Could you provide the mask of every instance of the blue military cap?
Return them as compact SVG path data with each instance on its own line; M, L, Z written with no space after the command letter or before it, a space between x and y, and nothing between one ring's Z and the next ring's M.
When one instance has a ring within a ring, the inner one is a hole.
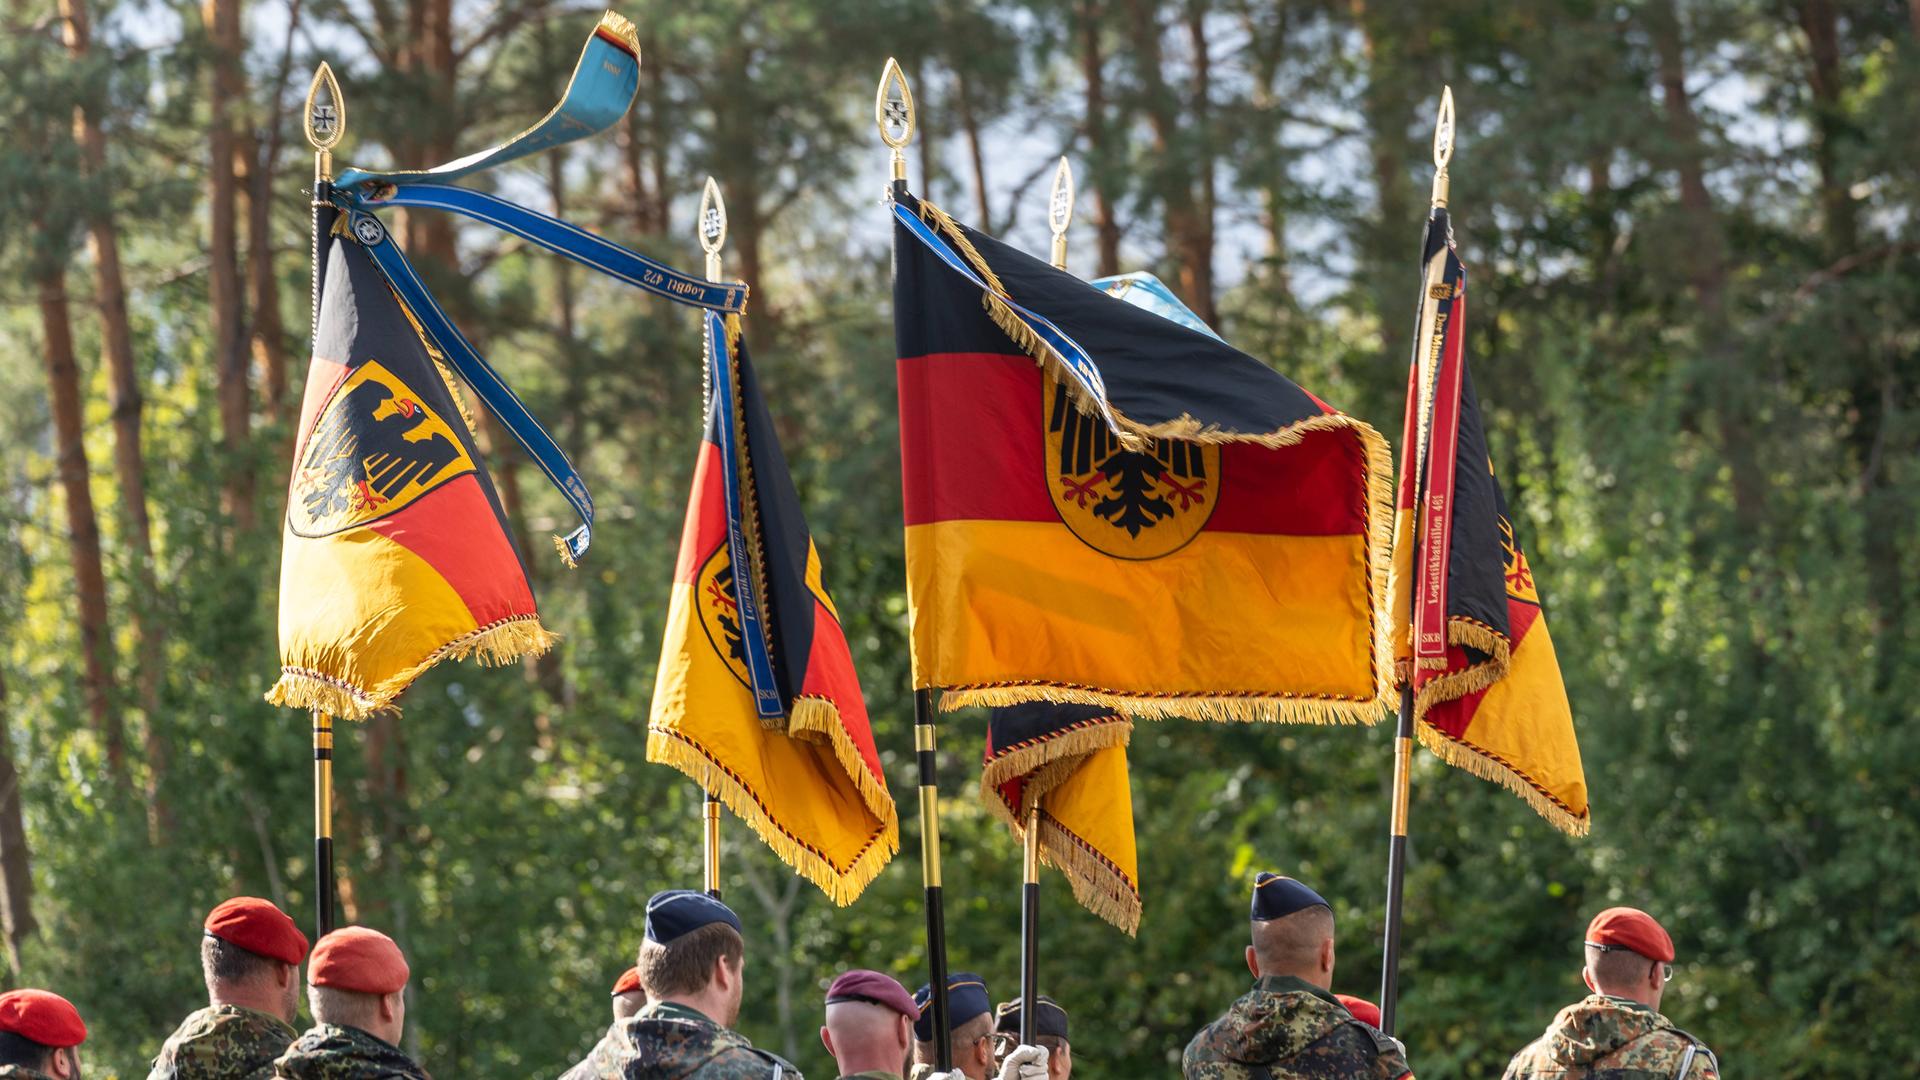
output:
M1257 875L1252 894L1250 917L1252 921L1261 922L1282 918L1309 907L1318 906L1330 908L1330 904L1316 892L1297 880L1274 873L1264 871Z
M1067 1012L1051 998L1045 995L1041 995L1036 998L1038 1004L1035 1019L1035 1035L1040 1036L1050 1036L1065 1040L1069 1038L1069 1020ZM1009 1002L1001 1003L996 1010L996 1033L1009 1033L1017 1035L1021 1031L1023 1003L1021 998L1016 998Z
M948 982L949 1031L993 1010L982 976L967 972L949 973ZM914 996L914 1001L919 1010L919 1015L914 1024L916 1038L923 1042L932 1042L935 1036L931 1006L931 989L930 984L921 986Z
M667 945L683 935L711 924L724 923L740 933L742 925L735 913L722 902L701 892L681 889L664 891L654 895L646 904L645 927L645 940Z

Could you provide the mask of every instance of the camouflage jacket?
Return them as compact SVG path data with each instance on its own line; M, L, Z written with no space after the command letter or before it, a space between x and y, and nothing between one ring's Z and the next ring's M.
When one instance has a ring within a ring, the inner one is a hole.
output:
M273 1075L273 1063L299 1035L288 1023L268 1014L232 1005L215 1005L191 1013L168 1038L151 1065L148 1080L267 1080Z
M1718 1064L1712 1053L1695 1038L1677 1028L1661 1014L1634 1001L1595 994L1561 1010L1544 1034L1514 1057L1504 1075L1504 1080L1695 1080L1719 1080Z
M692 1008L672 1002L651 1001L636 1015L615 1025L587 1059L566 1074L565 1080L803 1080L800 1070L776 1056L754 1047L745 1037L719 1025Z
M319 1024L304 1034L275 1062L271 1080L430 1080L426 1072L396 1047L367 1032L351 1027Z
M1390 1038L1355 1018L1330 993L1295 977L1263 977L1220 1018L1198 1033L1186 1048L1181 1063L1185 1080L1398 1080L1411 1072L1402 1051Z
M19 1065L5 1064L0 1066L0 1080L52 1080L52 1078L40 1072Z

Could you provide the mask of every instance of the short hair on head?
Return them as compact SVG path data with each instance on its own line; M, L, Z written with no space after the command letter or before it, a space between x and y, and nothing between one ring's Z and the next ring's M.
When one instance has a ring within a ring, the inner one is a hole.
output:
M1585 948L1587 963L1599 991L1605 993L1615 990L1632 990L1646 979L1655 961L1629 949L1621 948L1604 949L1588 944Z
M1332 909L1323 905L1312 905L1280 918L1253 922L1252 927L1252 942L1261 972L1281 974L1317 968L1322 945L1334 938L1335 924Z
M737 965L744 957L744 942L739 933L724 922L715 922L683 934L666 944L651 940L643 941L637 964L640 981L651 1001L670 996L698 994L708 986L715 962L723 959L731 966Z
M210 982L241 983L270 973L282 963L273 958L258 954L210 934L202 934L201 957L204 976Z
M13 1032L0 1032L0 1066L12 1065L44 1073L49 1065L55 1049Z
M365 1030L370 1030L379 1023L379 1008L383 995L346 990L336 987L310 985L308 991L310 1010L316 1022Z

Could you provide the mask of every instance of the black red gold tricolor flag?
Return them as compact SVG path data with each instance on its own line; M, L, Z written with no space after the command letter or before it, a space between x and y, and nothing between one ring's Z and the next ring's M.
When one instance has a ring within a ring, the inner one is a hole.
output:
M1410 373L1397 513L1392 595L1395 624L1396 676L1402 686L1411 678L1419 741L1447 762L1510 788L1562 831L1584 836L1590 823L1588 796L1572 716L1531 569L1515 535L1491 461L1485 427L1465 358L1466 274L1452 243L1447 211L1436 207L1426 230L1416 351Z
M904 195L895 202L895 311L914 678L917 688L941 688L943 708L1043 700L1095 705L1137 716L1330 722L1377 719L1391 677L1385 592L1391 533L1391 460L1385 441L1364 423L1336 411L1265 365L1226 344L1091 288L1086 282L957 223L932 205Z
M312 358L308 372L284 524L279 627L282 675L267 697L274 704L360 719L388 707L422 672L441 660L473 657L497 665L546 650L555 639L542 625L525 569L461 405L436 352L365 250L344 228L322 242L326 256Z
M771 420L740 334L739 321L708 315L709 406L679 552L648 731L647 760L672 765L717 796L782 858L841 905L852 902L898 850L898 826L852 659Z
M1111 709L1098 706L1033 702L991 710L981 783L982 802L1023 842L1030 813L1038 807L1040 859L1066 875L1076 901L1131 935L1137 931L1142 911L1127 754L1133 723Z

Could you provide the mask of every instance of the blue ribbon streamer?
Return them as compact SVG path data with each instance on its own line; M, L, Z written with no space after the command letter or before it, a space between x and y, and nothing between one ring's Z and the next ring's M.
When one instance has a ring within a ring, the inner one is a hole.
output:
M721 316L710 312L706 318L709 385L712 389L713 428L717 429L726 501L729 557L747 667L758 717L765 719L784 717L785 709L775 680L763 625L765 620L756 592L757 581L743 526L745 508L741 488L741 449L738 444L737 386L725 322Z
M731 313L744 312L749 291L745 283L721 283L693 277L561 220L485 193L450 185L422 183L403 183L376 187L377 194L348 191L342 197L350 208L364 211L387 206L431 208L461 214L515 235L629 285L676 302Z
M604 131L623 117L638 87L640 61L631 23L609 11L585 44L560 102L541 120L513 138L489 148L429 169L378 172L347 168L334 183L339 187L412 180L452 180Z
M435 301L378 218L362 210L352 210L350 223L352 235L369 253L395 291L469 387L516 438L580 516L583 525L559 540L570 563L583 556L589 546L594 513L592 498L578 472L563 451L507 385L458 330Z
M896 219L941 260L981 289L1007 305L1061 360L1068 372L1092 400L1109 427L1117 433L1124 433L1110 407L1100 371L1088 352L1051 321L1023 306L993 287L973 269L971 265L914 212L896 202L889 204Z

